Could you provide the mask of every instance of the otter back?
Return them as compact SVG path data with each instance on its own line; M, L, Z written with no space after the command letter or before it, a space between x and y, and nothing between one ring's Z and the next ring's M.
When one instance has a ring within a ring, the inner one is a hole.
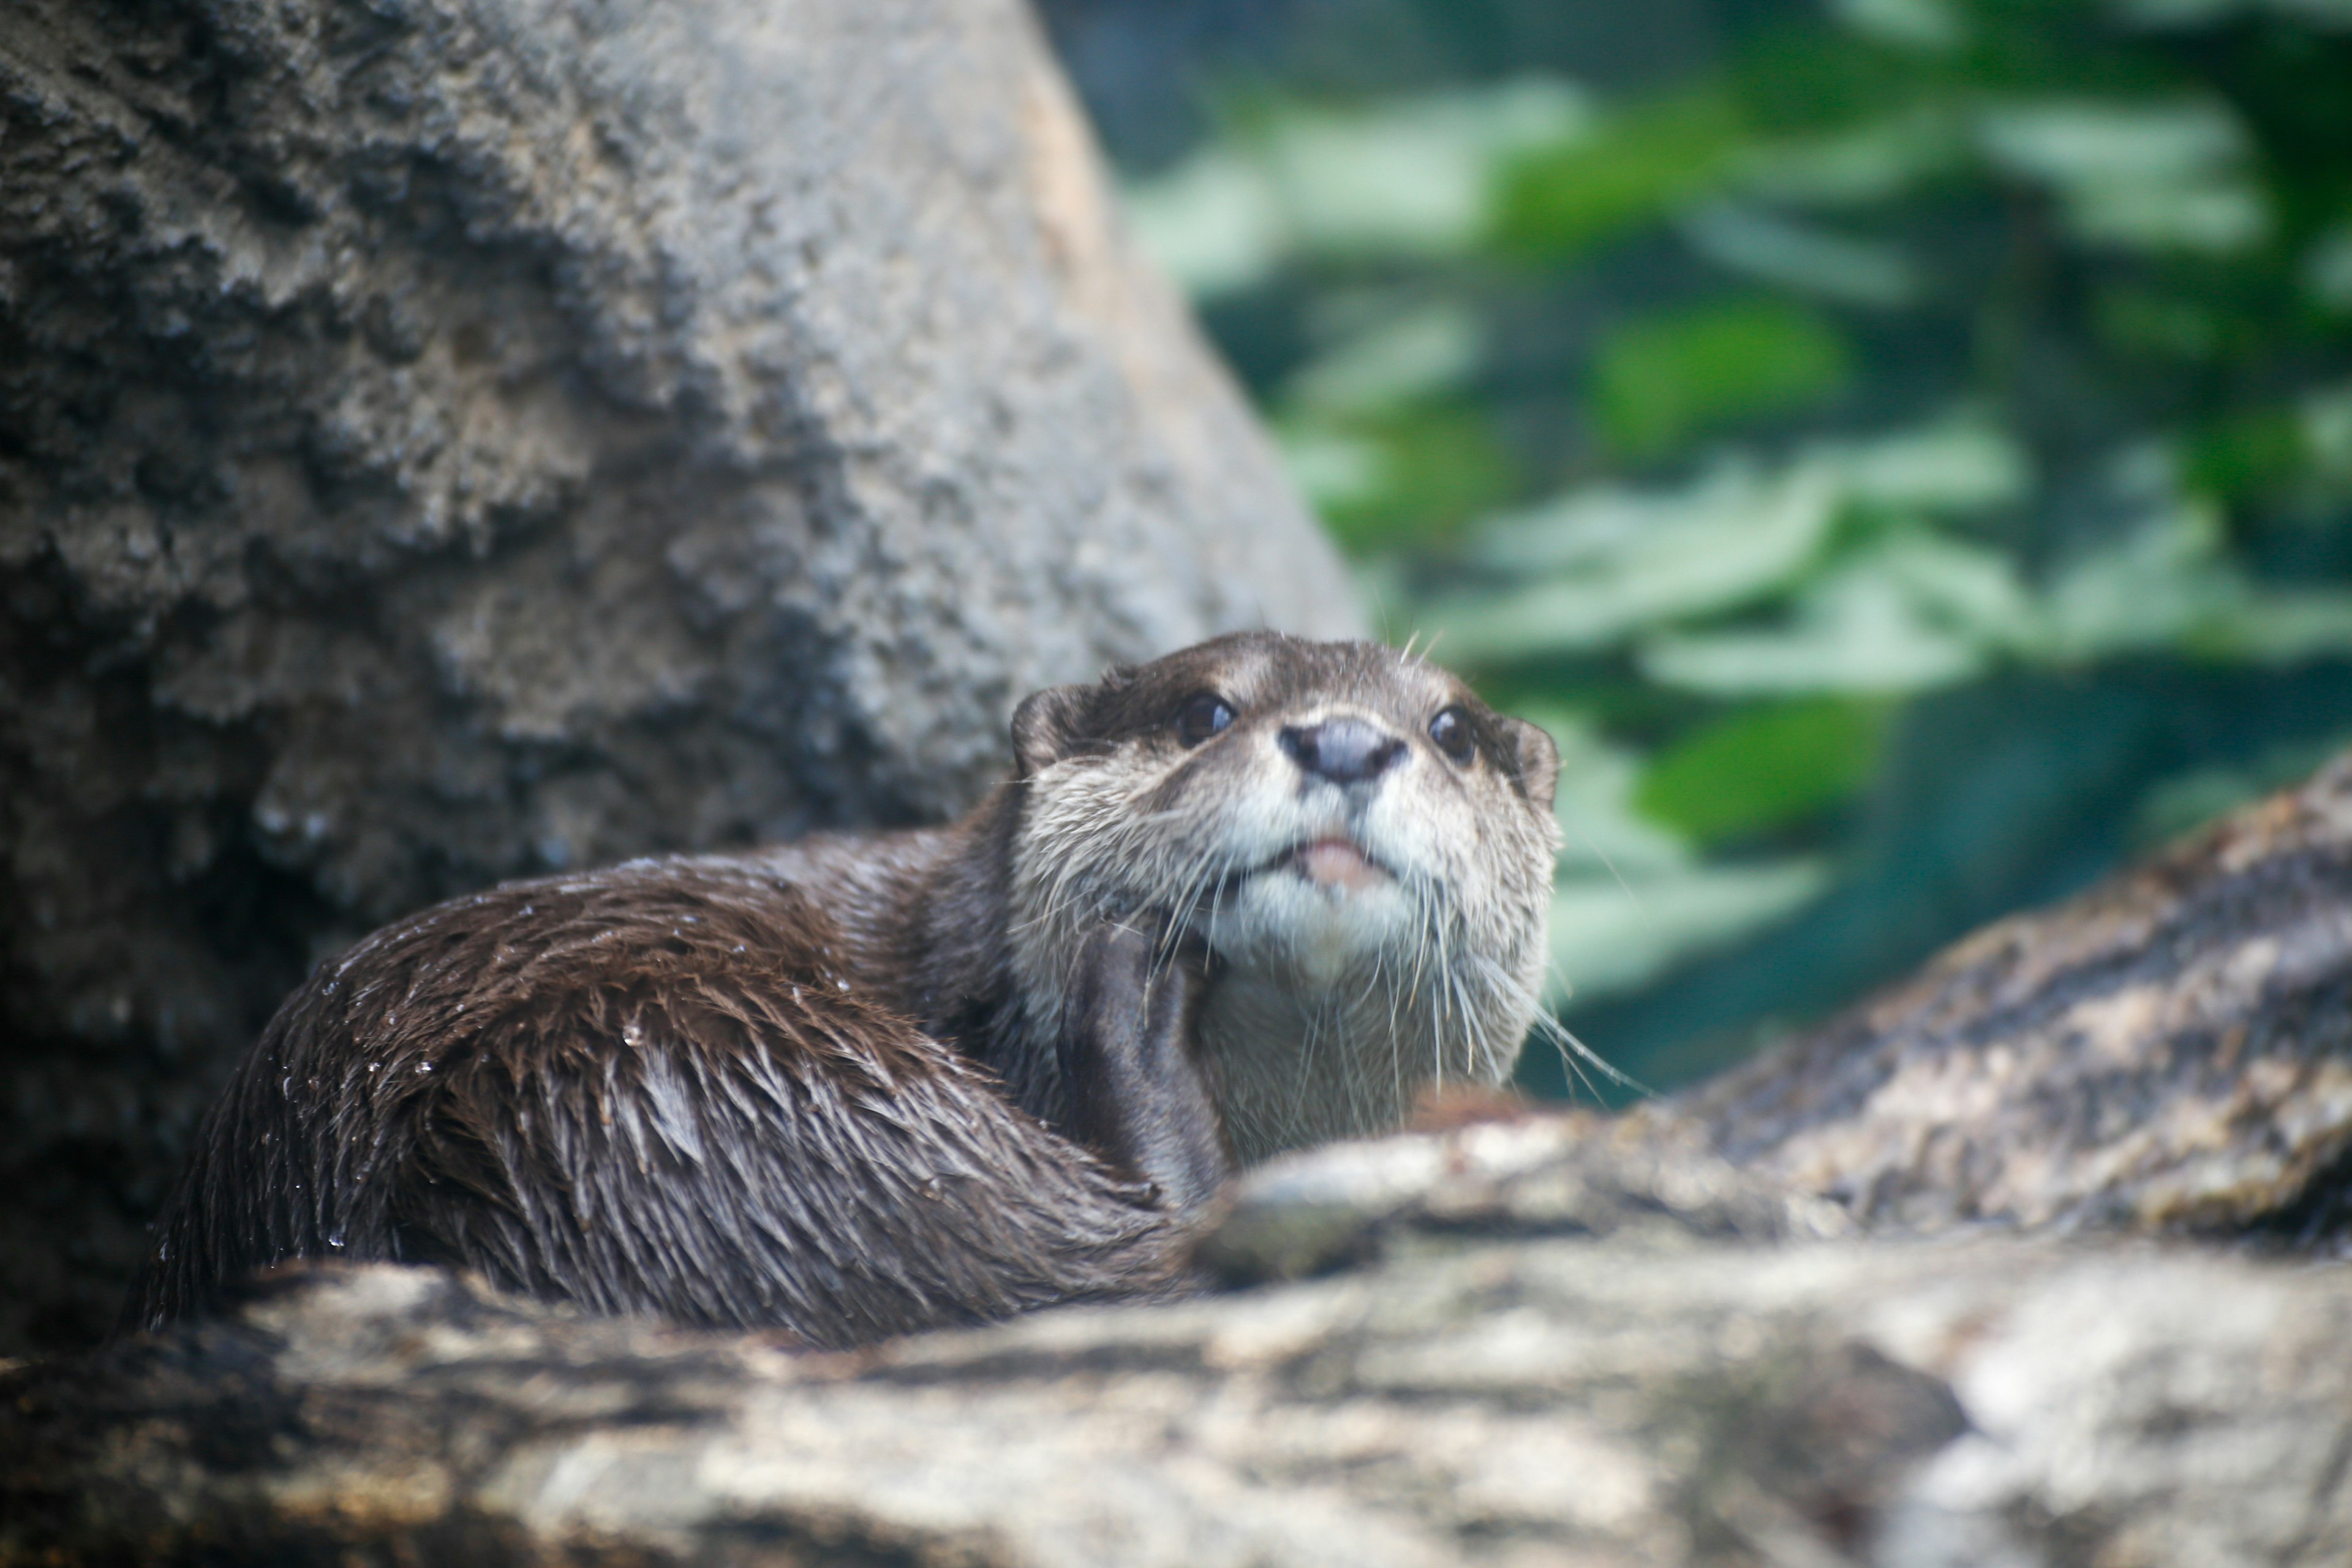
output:
M1166 1224L1148 1192L1010 1104L990 1074L845 983L822 957L843 943L811 896L760 866L689 860L505 888L435 909L375 936L299 993L278 1016L210 1117L196 1162L163 1228L135 1308L142 1327L191 1310L222 1280L286 1258L375 1258L470 1266L508 1288L607 1312L656 1312L697 1323L782 1325L822 1345L1004 1315L1049 1301L1153 1289L1174 1277Z

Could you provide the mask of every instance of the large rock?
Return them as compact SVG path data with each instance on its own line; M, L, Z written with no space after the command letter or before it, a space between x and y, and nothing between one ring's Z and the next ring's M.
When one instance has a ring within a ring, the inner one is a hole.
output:
M0 1347L84 1339L100 1323L210 1084L313 959L406 908L503 876L847 824L939 817L969 803L1005 760L1003 719L1025 690L1245 625L1337 635L1360 627L1348 584L1178 308L1119 234L1086 130L1016 0L23 0L0 8L0 1058L9 1083L0 1118Z
M1245 1192L1227 1264L1279 1275L1303 1231L1327 1234L1343 1210L1381 1234L1345 1273L1167 1306L1059 1310L994 1330L906 1341L853 1356L793 1356L755 1337L696 1337L502 1302L449 1276L383 1266L287 1273L256 1286L235 1316L0 1381L0 1564L145 1562L1093 1565L1687 1565L2333 1564L2351 1560L2352 1275L2143 1246L2094 1251L1999 1236L1909 1244L1831 1239L1719 1163L1570 1137L1539 1121L1334 1151L1270 1170Z

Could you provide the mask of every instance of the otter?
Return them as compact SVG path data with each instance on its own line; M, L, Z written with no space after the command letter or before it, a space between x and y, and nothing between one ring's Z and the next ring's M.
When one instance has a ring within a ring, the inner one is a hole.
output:
M1289 1148L1396 1127L1426 1086L1502 1082L1534 1016L1544 967L1558 753L1541 729L1498 714L1439 668L1386 647L1244 632L1024 700L1012 718L1013 774L961 822L942 828L818 837L749 853L677 856L503 885L403 919L323 966L284 1005L215 1101L162 1218L121 1326L148 1330L204 1308L228 1280L284 1259L375 1258L469 1268L506 1289L608 1314L653 1314L699 1326L770 1328L829 1349L1064 1302L1185 1289L1192 1230L1228 1173Z

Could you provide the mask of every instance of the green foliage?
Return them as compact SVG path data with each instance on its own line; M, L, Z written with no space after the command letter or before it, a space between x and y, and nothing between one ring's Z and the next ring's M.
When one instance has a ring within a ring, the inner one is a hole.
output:
M2188 444L2183 478L2188 486L2221 500L2259 500L2277 494L2306 471L2308 456L2304 424L2291 410L2270 408L2234 413L2194 435Z
M1417 307L1375 293L1335 297L1321 315L1338 347L1295 374L1280 392L1278 429L1299 478L1337 540L1356 553L1445 538L1471 518L1509 500L1521 483L1517 458L1496 431L1488 409L1460 395L1460 384L1475 369L1481 353L1481 328L1474 313L1453 301Z
M1888 710L1884 704L1854 700L1814 700L1738 711L1693 731L1659 754L1646 769L1634 796L1643 814L1702 846L1717 845L1801 822L1849 799L1869 782L1883 751Z
M1744 141L1736 106L1727 91L1704 89L1631 109L1597 133L1579 132L1549 147L1523 153L1498 171L1493 233L1497 243L1517 254L1555 258L1577 254L1659 217L1717 185L1728 172Z
M1342 481L1328 484L1320 511L1328 528L1343 547L1356 552L1445 538L1472 518L1508 499L1516 488L1517 461L1479 409L1454 407L1415 411L1411 416L1364 421L1353 426L1352 469Z
M1609 331L1593 360L1592 377L1596 421L1611 451L1631 462L1643 462L1671 454L1695 435L1745 418L1801 409L1823 401L1844 386L1852 373L1852 358L1839 332L1818 310L1767 297L1727 300L1636 319Z
M1624 1032L1594 1042L1643 1073L1651 1016L1748 1036L1758 1016L1845 997L1962 924L2066 889L2118 855L2283 779L2352 731L2352 37L2343 0L1839 0L1828 17L1786 24L1691 79L1612 103L1549 76L1333 106L1270 100L1189 163L1135 195L1140 226L1197 295L1282 316L1292 363L1258 386L1306 489L1360 566L1389 635L1433 637L1437 654L1552 730L1564 750L1553 958L1580 1016Z

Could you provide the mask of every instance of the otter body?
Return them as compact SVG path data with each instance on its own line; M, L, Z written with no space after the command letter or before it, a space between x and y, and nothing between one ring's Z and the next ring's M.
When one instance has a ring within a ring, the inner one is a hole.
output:
M151 1328L201 1307L224 1281L289 1258L378 1258L472 1267L505 1287L605 1312L652 1312L698 1324L780 1327L827 1347L1074 1300L1152 1294L1181 1284L1188 1219L1232 1168L1287 1148L1393 1126L1432 1081L1499 1082L1508 1072L1538 1001L1555 833L1549 812L1557 757L1542 731L1490 712L1448 675L1384 648L1244 633L1024 700L1013 718L1016 774L962 822L939 830L817 837L757 853L667 858L503 887L428 910L376 933L317 974L284 1005L214 1107L133 1292L126 1325Z

